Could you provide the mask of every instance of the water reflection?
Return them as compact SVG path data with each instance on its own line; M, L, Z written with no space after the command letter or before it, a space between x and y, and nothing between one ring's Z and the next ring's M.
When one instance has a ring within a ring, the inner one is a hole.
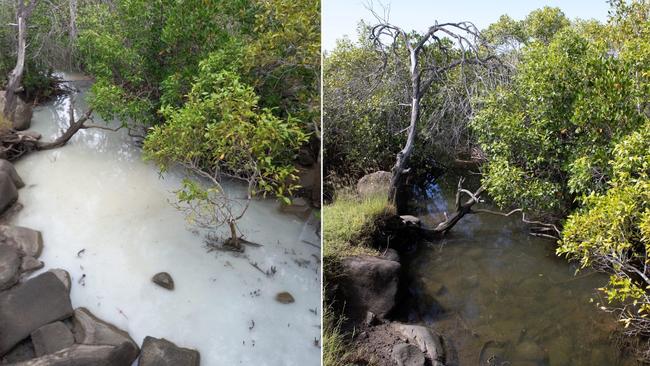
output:
M603 285L607 279L600 274L584 272L574 278L576 268L554 254L554 243L527 235L526 227L516 218L482 214L466 216L443 240L420 244L418 249L407 257L411 287L411 295L404 311L405 320L430 324L445 335L455 350L453 357L458 365L632 365L632 361L621 356L612 339L612 333L616 328L616 322L608 314L598 311L590 299L599 296L594 289ZM425 222L435 223L445 211L453 210L454 184L440 186L433 184L417 192L427 194L409 204Z

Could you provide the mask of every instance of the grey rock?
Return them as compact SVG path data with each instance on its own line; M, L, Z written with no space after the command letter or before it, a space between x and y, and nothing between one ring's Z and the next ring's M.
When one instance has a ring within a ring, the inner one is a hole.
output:
M44 264L43 262L33 257L29 256L26 256L22 258L21 268L21 272L23 273L30 272L43 268Z
M82 344L101 345L107 345L118 346L124 343L130 343L137 351L137 345L129 335L128 333L120 329L115 326L96 317L87 309L82 307L74 310L73 324L73 332L76 343Z
M129 342L118 346L104 345L94 345L76 344L57 352L12 365L15 366L109 366L127 366L131 365L137 356L137 353L133 354L134 351Z
M445 352L442 344L442 340L440 336L428 327L416 325L411 325L399 323L392 323L391 326L406 339L411 343L418 346L421 352L423 352L432 362L432 366L444 366L445 360Z
M9 116L12 123L12 128L16 130L25 130L29 128L31 124L31 120L33 115L33 109L31 104L27 104L19 97L17 97L16 108L13 116ZM5 91L0 91L0 111L4 110L5 102L6 102L5 95Z
M378 171L373 173L366 175L360 179L357 183L357 193L362 197L368 197L377 194L383 194L387 195L390 188L390 183L392 176L391 172L383 171Z
M43 245L43 241L41 232L33 229L18 226L4 225L0 225L0 243L5 243L15 247L23 252L27 256L38 258L42 251Z
M51 323L41 327L31 333L31 337L36 356L40 357L44 355L51 354L74 345L74 338L72 333L68 327L62 322L58 321L58 322Z
M419 227L421 226L420 219L414 216L410 215L401 215L400 218L402 222L405 227Z
M30 338L27 338L15 346L0 360L0 364L12 364L32 359L32 358L36 357L34 348Z
M200 355L198 351L186 348L178 347L173 343L165 339L159 339L148 336L144 339L139 365L142 366L198 366L200 363Z
M18 197L18 192L16 186L11 178L6 172L0 171L0 214L4 213L7 209L17 201Z
M400 256L396 249L390 248L389 248L385 250L386 251L382 254L382 258L393 261L398 262L400 262Z
M47 271L50 272L54 274L64 285L68 293L70 293L71 287L71 277L69 273L65 270L56 268L58 269L51 269Z
M376 315L373 313L369 311L366 314L366 316L364 322L367 326L372 326L378 324L379 322Z
M42 134L32 130L28 130L26 131L22 131L20 134L29 138L36 140L40 140L42 138Z
M5 244L0 244L0 291L8 289L18 282L19 276L21 272L20 269L22 261L21 256L18 250Z
M2 171L8 174L11 178L14 183L17 189L23 188L25 185L22 179L21 179L12 163L4 159L0 159L0 171Z
M165 272L161 272L156 274L155 274L152 279L153 282L158 285L164 288L169 290L173 290L174 288L174 283L173 279L169 273Z
M425 358L423 354L418 347L410 344L404 343L399 343L393 346L393 347L391 356L398 366L425 366Z
M283 304L285 304L294 303L295 301L294 297L288 292L282 292L277 294L275 300Z
M52 273L47 272L30 279L7 291L0 293L0 323L2 327L0 334L0 355L4 354L21 341L26 338L35 330L49 323L67 318L73 313L68 293L61 281Z
M401 265L397 262L377 257L367 256L353 256L342 259L342 274L339 284L346 301L348 311L353 319L363 320L367 312L371 311L380 318L385 318L393 308L395 304L398 287Z

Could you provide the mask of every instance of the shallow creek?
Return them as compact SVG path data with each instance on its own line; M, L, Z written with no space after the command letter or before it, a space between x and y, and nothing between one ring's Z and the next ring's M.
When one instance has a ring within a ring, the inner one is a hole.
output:
M14 224L39 230L43 233L45 269L62 268L70 272L73 282L71 297L74 307L84 306L100 317L129 332L139 345L147 335L170 340L181 346L200 350L202 365L318 365L320 357L320 250L314 226L307 219L281 213L276 202L268 200L253 201L240 225L248 240L262 244L260 248L249 247L244 255L207 251L202 236L188 226L182 214L169 204L183 177L178 171L160 176L154 165L142 162L140 151L125 131L114 132L97 129L80 130L66 146L49 151L33 153L17 162L16 167L27 186L21 190L19 200L24 207L13 220ZM70 98L62 97L35 109L32 129L42 133L44 140L52 140L67 126ZM169 271L175 282L175 290L168 291L151 283L151 276L160 271ZM275 294L290 291L296 303L282 305L275 300ZM81 115L86 109L82 92L76 95L77 116ZM253 267L252 262L265 271L274 266L278 271L270 278ZM242 194L241 187L231 184L225 187L232 195ZM84 91L89 82L77 81L74 85ZM77 75L63 74L65 79L74 79ZM95 124L104 123L95 117Z
M599 300L596 289L607 282L606 277L598 273L580 272L575 276L576 267L555 256L553 242L528 235L520 217L504 217L486 214L466 215L442 241L420 243L417 249L406 257L411 296L402 314L405 320L430 324L443 334L452 347L459 365L566 365L576 366L633 365L620 354L611 335L617 324L610 315L598 310L595 305ZM425 195L411 201L410 206L424 222L435 222L437 216L453 210L453 195L450 189L433 184L428 186Z

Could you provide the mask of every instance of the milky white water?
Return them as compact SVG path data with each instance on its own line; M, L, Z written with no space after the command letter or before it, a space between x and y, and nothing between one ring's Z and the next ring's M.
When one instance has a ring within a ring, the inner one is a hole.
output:
M206 252L201 236L193 232L179 212L168 203L183 176L176 172L160 177L154 165L142 162L139 150L124 131L114 132L96 129L81 130L66 146L55 150L33 153L21 159L15 166L28 186L20 190L20 201L24 207L12 222L43 232L45 270L58 267L69 271L73 280L71 298L74 307L84 306L100 317L127 331L140 345L145 336L163 337L179 345L199 349L203 365L253 364L258 365L318 365L321 349L313 343L320 340L320 252L313 228L300 218L278 212L278 203L271 201L253 201L240 225L247 239L265 245L260 248L247 248L244 257L224 252ZM31 128L42 133L44 140L51 140L67 126L69 98L61 98L36 109ZM175 290L168 291L151 283L151 276L160 271L169 271L175 282ZM286 305L275 302L275 294L290 291L296 303ZM262 269L277 268L277 274L268 278L249 263L257 263ZM75 97L79 116L84 110L83 95Z

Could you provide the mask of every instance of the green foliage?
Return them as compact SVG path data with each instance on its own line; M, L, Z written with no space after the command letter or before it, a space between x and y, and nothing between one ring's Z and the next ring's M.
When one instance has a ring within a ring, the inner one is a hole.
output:
M144 147L145 158L155 160L165 171L172 163L181 163L208 172L220 171L226 174L252 181L257 193L264 194L270 193L281 197L290 195L295 186L291 183L298 179L295 175L296 170L292 163L297 149L308 139L296 119L290 118L283 120L276 117L267 109L258 107L258 98L251 87L241 82L237 74L231 71L216 71L211 62L220 58L210 58L200 65L201 72L194 83L185 103L182 108L164 107L161 112L166 123L153 128L147 136Z
M637 39L631 40L619 49L612 49L604 34L598 39L580 32L581 28L565 28L548 43L535 42L524 49L516 75L511 85L497 90L482 101L482 107L472 124L480 143L490 160L484 180L501 206L517 206L529 211L563 216L569 212L579 200L595 192L603 192L607 187L607 181L612 175L612 168L609 163L615 144L644 123L643 111L638 108L647 92L647 87L638 75L647 75L650 64L637 62L639 57L645 58L648 46L639 47Z
M299 119L307 130L315 130L320 123L320 92L319 88L320 72L320 1L306 0L261 0L254 16L254 37L246 49L244 56L244 69L251 73L251 82L261 97L260 102L262 106L276 108L282 118L291 115Z
M646 254L650 251L650 120L647 120L643 129L633 133L616 145L612 162L615 174L611 182L611 188L602 194L592 194L585 201L585 208L570 216L565 225L563 237L557 252L571 259L580 261L582 267L595 266L610 273L610 282L603 290L610 303L616 304L623 303L629 308L622 312L621 320L629 327L643 327L636 320L650 316L650 299L646 293L650 286L650 281L637 275L637 271L644 276L648 274L645 267L649 259Z
M322 343L323 355L322 364L328 366L347 366L348 364L344 360L348 352L345 336L342 334L341 327L344 318L338 315L332 307L331 305L325 305L323 309L323 338Z

